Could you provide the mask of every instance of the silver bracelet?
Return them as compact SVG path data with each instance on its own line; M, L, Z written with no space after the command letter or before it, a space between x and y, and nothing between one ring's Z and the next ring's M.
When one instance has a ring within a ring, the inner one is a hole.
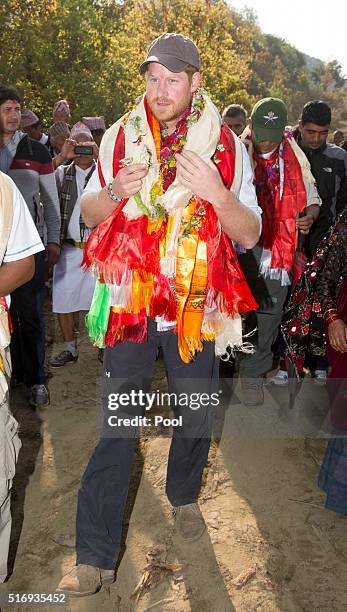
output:
M109 196L113 201L117 202L121 202L123 198L121 198L114 193L112 185L114 183L110 182L107 186L107 191Z

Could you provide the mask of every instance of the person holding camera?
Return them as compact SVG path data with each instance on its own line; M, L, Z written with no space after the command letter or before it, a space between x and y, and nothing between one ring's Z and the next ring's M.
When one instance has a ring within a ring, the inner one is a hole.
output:
M89 309L94 291L95 280L91 273L83 271L81 267L84 246L90 232L86 227L81 217L80 206L80 198L95 169L95 160L98 155L98 147L93 141L91 132L87 126L80 122L72 128L71 138L67 140L64 146L68 151L71 161L70 165L60 165L55 172L59 196L61 215L61 254L59 262L54 268L53 279L53 312L58 313L58 320L65 344L64 349L49 362L51 367L61 367L68 363L77 361L78 355L74 332L74 313Z

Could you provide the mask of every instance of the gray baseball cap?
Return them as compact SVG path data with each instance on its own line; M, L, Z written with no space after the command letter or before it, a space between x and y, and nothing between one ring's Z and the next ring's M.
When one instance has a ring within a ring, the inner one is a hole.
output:
M169 70L176 73L184 71L188 65L192 65L198 72L200 69L200 55L198 49L192 40L176 33L166 33L155 39L149 48L147 58L139 67L139 71L143 76L149 63L153 62L162 64Z

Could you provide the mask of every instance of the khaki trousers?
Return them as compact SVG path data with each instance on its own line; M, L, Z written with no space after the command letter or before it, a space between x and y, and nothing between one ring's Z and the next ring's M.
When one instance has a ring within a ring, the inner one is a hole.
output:
M4 349L0 349L0 459L0 583L5 581L7 574L7 563L10 539L11 527L11 522L10 501L12 484L15 473L15 468L21 444L18 434L18 425L9 408L9 403L8 382L11 366L10 367L9 348Z

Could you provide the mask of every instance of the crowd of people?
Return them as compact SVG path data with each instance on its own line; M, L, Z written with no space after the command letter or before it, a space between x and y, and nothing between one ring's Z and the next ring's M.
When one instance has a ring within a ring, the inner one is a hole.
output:
M0 284L3 333L0 364L2 387L0 457L0 580L6 579L10 516L10 493L20 442L8 404L9 377L13 386L24 385L31 407L44 407L50 405L45 347L44 303L49 279L52 283L52 301L64 342L63 350L48 361L49 368L68 367L79 359L76 341L76 313L87 311L87 329L92 343L102 351L104 430L87 467L79 489L76 528L77 565L63 578L57 590L72 595L89 595L115 580L114 569L118 557L137 426L120 426L111 434L107 427L109 393L148 391L159 349L163 351L170 391L212 394L218 383L219 358L236 354L245 406L263 405L266 376L280 362L270 383L288 385L288 358L301 374L306 364L315 383L324 384L333 377L341 382L328 388L336 436L330 441L320 477L320 485L327 493L327 507L347 515L347 469L346 414L344 405L347 344L346 247L347 153L342 130L333 132L334 144L327 143L331 124L331 108L321 100L306 102L297 125L289 127L286 103L272 96L257 101L249 117L242 105L230 104L221 115L200 86L200 53L192 41L178 34L164 34L153 42L141 67L145 91L133 108L107 130L103 117L82 117L72 126L69 102L63 99L54 103L52 124L46 135L35 109L22 109L22 98L12 85L0 85L0 247L1 253ZM210 445L214 410L208 405L196 411L174 405L175 416L182 416L182 426L174 428L169 457L166 491L175 513L176 529L185 540L195 541L206 528L197 500ZM319 351L314 351L308 340L311 314L320 320ZM135 403L117 411L118 418L141 415L144 407ZM297 303L300 312L284 319ZM247 330L256 328L256 334L246 339Z

